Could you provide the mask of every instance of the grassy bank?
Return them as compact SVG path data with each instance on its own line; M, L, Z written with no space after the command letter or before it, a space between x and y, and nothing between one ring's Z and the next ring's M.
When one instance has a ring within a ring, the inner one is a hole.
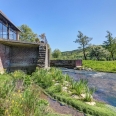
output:
M0 116L62 116L61 114L57 114L54 112L52 110L49 106L49 105L48 101L45 100L40 98L41 91L40 90L38 85L36 84L34 84L33 80L32 80L30 75L27 75L20 71L16 71L16 72L10 74L6 74L0 75Z
M89 68L90 68L96 71L109 72L111 72L116 73L116 61L99 61L87 60L83 60L83 66Z
M73 81L68 75L63 75L61 71L57 69L53 68L52 67L49 71L40 69L42 70L37 69L32 75L32 77L35 83L42 87L45 91L55 99L57 99L57 100L65 103L72 106L78 110L83 112L89 115L96 116L115 116L116 114L113 110L107 107L106 104L100 103L96 101L91 97L94 91L94 89L88 87L87 80L81 80L77 82ZM92 106L87 104L87 102L96 102L96 105ZM85 96L84 98L80 95L85 94Z
M89 115L96 116L115 116L116 112L111 109L104 104L96 101L92 98L92 93L93 95L94 90L93 88L89 88L87 80L80 80L77 82L73 81L68 75L63 75L61 71L55 68L51 68L50 70L39 69L37 68L35 72L31 75L26 74L21 71L17 71L13 73L0 75L0 116L59 116L59 114L56 114L50 111L49 105L47 101L42 99L39 97L40 93L40 91L39 87L43 88L44 91L55 99L64 103L68 104L72 106L78 110L83 112ZM95 102L97 103L93 106L86 104L89 102ZM86 96L84 98L82 94Z

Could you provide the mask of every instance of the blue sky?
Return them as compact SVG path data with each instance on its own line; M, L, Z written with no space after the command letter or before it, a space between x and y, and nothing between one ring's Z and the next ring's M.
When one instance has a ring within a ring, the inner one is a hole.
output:
M33 31L34 32L38 34L45 33L49 43L52 49L52 51L57 48L61 50L62 51L68 51L73 50L78 48L79 46L78 44L73 42L77 37L78 31L81 31L83 34L93 38L94 39L90 42L93 44L97 44L98 45L103 43L106 39L105 37L107 33L106 32L108 29L113 35L113 37L116 37L116 0L0 0L0 10L17 26L19 26L23 24L27 24Z

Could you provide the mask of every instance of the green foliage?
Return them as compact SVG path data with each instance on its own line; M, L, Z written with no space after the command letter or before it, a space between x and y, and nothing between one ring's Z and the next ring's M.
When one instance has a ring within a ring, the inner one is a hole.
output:
M47 70L39 69L38 69L32 74L33 80L37 83L39 83L37 84L44 88L50 87L53 83L51 75L47 73Z
M63 75L61 71L61 70L55 68L51 68L49 71L41 69L38 70L38 68L32 75L33 79L35 83L36 83L40 86L45 89L47 89L47 91L51 94L60 92L59 93L62 91L64 85L64 88L67 88L71 90L72 92L73 90L75 94L80 95L83 93L85 93L88 91L85 89L88 89L88 81L83 79L81 79L78 81L73 81L69 75ZM89 91L87 92L91 95L93 94Z
M76 81L72 81L71 84L71 89L75 89L76 87L77 82Z
M100 106L95 105L97 106L91 106L84 103L83 101L77 100L73 98L68 97L64 95L55 94L54 97L60 101L61 100L69 105L70 105L77 109L78 110L83 112L87 114L87 115L98 116L115 116L116 114L116 112L114 112L101 103L98 103L102 105L101 106L99 105Z
M30 75L26 75L23 81L24 81L24 85L27 86L31 85L33 82Z
M104 40L104 44L103 42L105 48L108 49L108 50L110 53L113 60L114 60L114 55L116 52L116 39L112 37L112 35L108 30L107 32L107 37L106 35L107 40L105 42Z
M93 70L107 72L116 72L116 61L100 61L86 60L88 61L83 60L83 66L86 67L94 69Z
M14 88L14 84L12 80L11 81L7 81L3 82L1 86L0 87L0 98L5 98L11 93Z
M69 76L67 75L63 75L61 71L55 68L52 68L46 72L46 69L45 71L47 76L47 74L51 75L53 81L58 82L58 85L54 85L55 83L49 87L44 90L56 99L62 102L64 102L74 107L79 110L84 112L90 115L99 116L109 116L107 115L115 116L115 113L104 106L102 104L102 108L99 104L99 106L95 105L97 106L91 106L84 103L84 101L91 101L93 100L92 95L94 93L95 89L89 88L87 84L88 82L89 81L85 80L82 79L76 82L72 80L70 82ZM63 84L66 81L70 86L69 85L69 90L72 91L74 90L76 93L76 94L80 95L81 93L85 93L86 95L84 99L82 100L78 100L76 99L71 97L70 94L66 93L62 91L62 86L63 86L61 81L59 80L63 80ZM39 80L38 85L40 82ZM107 112L104 111L107 110ZM44 79L46 80L45 77Z
M71 84L71 88L75 90L77 92L74 94L81 95L83 93L85 93L87 88L88 88L87 83L88 85L88 81L83 79L78 80L80 81L72 81Z
M87 87L87 81L82 79L76 83L76 87L75 88L78 95L81 95L83 92L84 94Z
M50 70L41 69L37 68L36 70L31 76L29 75L24 74L24 77L20 71L17 71L8 75L9 74L6 74L0 75L0 83L1 81L0 90L1 94L0 98L0 112L1 116L9 116L7 115L16 116L56 116L59 114L54 114L49 111L51 110L48 110L49 105L47 101L42 99L39 97L41 92L39 86L42 86L40 87L45 88L45 91L58 100L66 103L74 107L79 110L91 115L98 116L115 116L116 112L114 112L110 109L104 105L100 105L100 103L95 106L86 105L84 101L92 101L92 98L91 100L90 95L92 95L94 91L94 89L89 88L87 85L87 80L82 80L82 79L77 82L73 81L68 75L63 75L61 71L60 70L55 68L51 68ZM71 97L70 94L62 90L63 85L64 87L64 82L70 85L71 86L67 86L68 90L66 91L71 91L75 90L77 94L86 93L86 98L83 100L78 100L74 98ZM17 88L20 90L17 90L16 82L20 80L22 80L23 84L22 86L24 86L23 89ZM6 76L9 76L9 78L6 78ZM57 84L57 85L54 84L58 83Z
M106 49L101 46L97 46L93 45L92 47L91 45L90 57L91 59L95 57L98 61L99 60L103 58L108 58L109 57L109 53Z
M93 38L90 38L84 35L83 34L82 32L78 31L80 33L76 36L79 38L74 41L75 43L79 43L80 45L79 49L80 48L82 48L83 52L84 59L87 60L86 48L88 47L89 43L92 39Z
M12 73L11 72L12 77L16 80L19 80L25 78L25 76L26 76L24 72L20 70L18 70L16 71Z
M86 87L86 95L84 99L84 101L91 102L93 100L92 96L95 91L95 88L90 88Z
M39 42L39 38L38 38L37 34L34 33L29 26L25 25L21 25L19 28L21 31L20 35L20 39L21 41L32 42Z
M63 77L65 77L65 81L72 82L73 81L69 75L67 74Z
M59 58L55 57L57 58L53 58L51 59L60 60L69 60L84 59L94 59L94 58L98 60L115 60L116 58L116 38L113 38L111 33L108 30L107 33L107 37L106 35L107 40L103 42L103 45L99 45L89 46L89 42L91 41L91 38L87 37L88 36L83 35L83 33L79 31L79 34L77 36L78 38L73 42L77 43L81 44L80 45L79 49L70 51L62 52L61 51L61 56Z
M59 58L61 55L61 51L59 49L55 49L52 53L53 58Z
M62 116L58 114L52 113L49 107L48 101L44 100L39 97L41 92L37 84L34 84L32 79L30 75L27 75L23 73L25 75L23 76L21 72L22 71L15 71L15 72L10 74L6 74L0 75L0 109L0 116ZM24 85L19 85L25 87L22 89L18 88L18 91L16 84L20 79L22 83L23 82Z
M55 93L60 93L62 91L62 87L59 83L59 85L49 87L49 88L45 90L52 95Z

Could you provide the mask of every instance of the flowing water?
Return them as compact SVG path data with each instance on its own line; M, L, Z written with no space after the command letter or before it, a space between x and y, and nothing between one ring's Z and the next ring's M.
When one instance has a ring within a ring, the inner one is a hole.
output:
M74 80L85 79L89 80L88 81L88 85L91 87L95 87L96 88L96 92L94 94L94 98L101 101L105 102L111 105L116 107L116 73L110 73L98 72L90 71L78 70L63 68L61 68L61 69L63 73L63 74L67 74L71 76Z

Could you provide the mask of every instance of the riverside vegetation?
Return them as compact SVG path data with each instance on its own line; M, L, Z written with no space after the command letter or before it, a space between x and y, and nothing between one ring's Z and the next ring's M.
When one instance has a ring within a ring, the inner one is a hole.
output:
M64 115L58 114L52 111L52 110L49 106L49 105L48 101L45 100L40 98L41 91L38 85L34 83L31 76L29 75L27 75L21 71L16 71L13 73L7 74L7 73L0 75L0 116L66 116Z
M40 92L40 88L41 86L43 92L57 100L65 104L66 104L70 105L78 110L83 112L88 115L97 116L115 116L116 112L114 111L104 103L101 103L93 99L92 94L94 93L95 89L93 88L89 88L88 85L87 80L81 80L77 81L77 82L73 80L67 75L63 75L61 70L54 68L50 68L49 70L41 69L37 68L35 72L33 72L31 76L26 74L21 71L16 71L13 73L7 74L7 73L0 75L0 84L1 82L0 89L0 115L3 116L61 116L61 114L56 114L52 112L47 101L40 98L41 90ZM86 104L90 102L92 102L97 103L93 106Z
M99 61L87 60L83 60L83 67L91 68L93 70L105 72L111 72L116 73L116 61Z

